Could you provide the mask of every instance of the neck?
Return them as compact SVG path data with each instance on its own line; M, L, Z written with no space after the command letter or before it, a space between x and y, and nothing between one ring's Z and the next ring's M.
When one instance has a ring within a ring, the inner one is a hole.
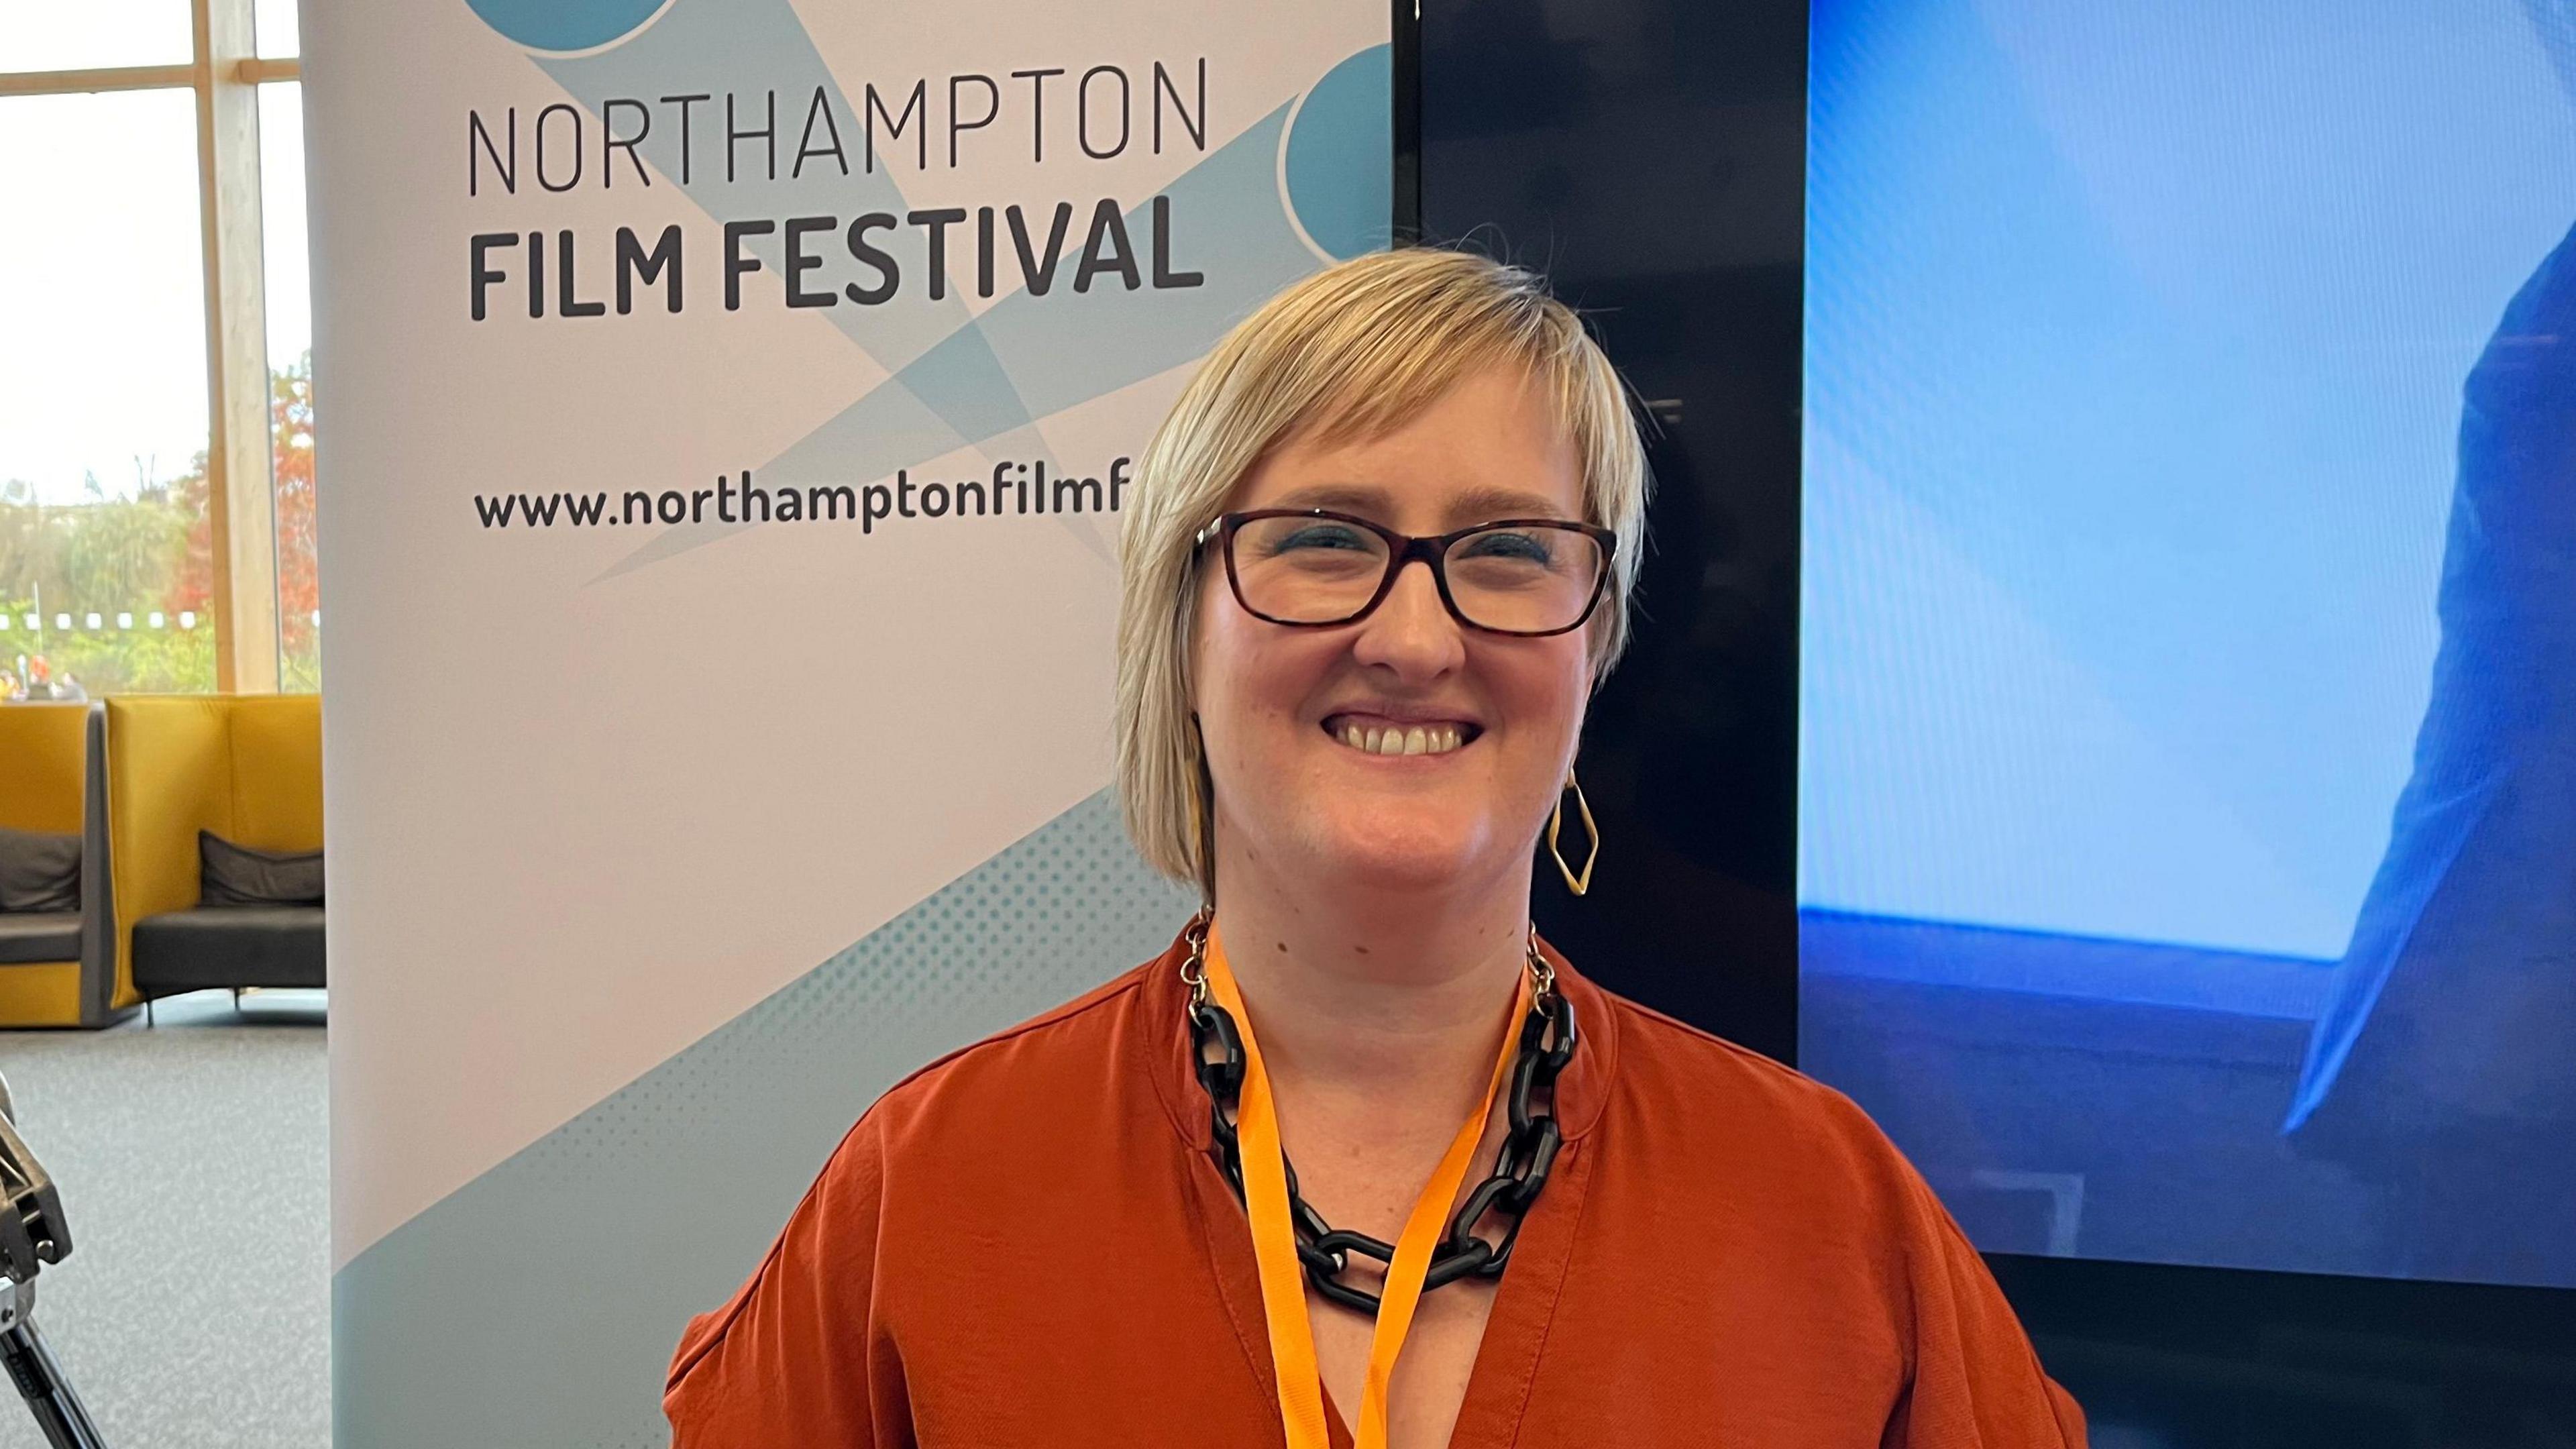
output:
M1274 1081L1287 1093L1368 1102L1377 1110L1450 1117L1482 1095L1525 961L1529 889L1526 869L1441 889L1376 890L1339 881L1309 889L1245 865L1242 856L1219 845L1217 924L1227 960L1256 1022L1258 1042Z

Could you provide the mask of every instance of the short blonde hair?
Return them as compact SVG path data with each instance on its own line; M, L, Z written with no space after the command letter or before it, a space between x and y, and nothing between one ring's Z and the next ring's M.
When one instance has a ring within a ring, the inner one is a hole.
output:
M1232 330L1183 391L1141 458L1121 543L1122 584L1115 711L1118 780L1127 828L1145 859L1164 875L1212 891L1202 839L1208 785L1190 697L1200 531L1220 516L1236 488L1267 452L1295 433L1328 444L1379 437L1420 414L1460 380L1498 365L1521 368L1553 403L1580 459L1586 520L1617 534L1612 583L1588 630L1594 682L1604 677L1626 644L1648 483L1642 447L1622 383L1577 316L1528 271L1472 254L1431 247L1369 254L1332 267L1287 288Z

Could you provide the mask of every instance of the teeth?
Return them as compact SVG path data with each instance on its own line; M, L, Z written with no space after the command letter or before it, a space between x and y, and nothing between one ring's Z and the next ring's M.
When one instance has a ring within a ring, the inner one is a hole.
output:
M1441 754L1456 750L1463 742L1462 732L1457 726L1367 727L1346 723L1337 735L1342 744L1365 753L1389 756Z

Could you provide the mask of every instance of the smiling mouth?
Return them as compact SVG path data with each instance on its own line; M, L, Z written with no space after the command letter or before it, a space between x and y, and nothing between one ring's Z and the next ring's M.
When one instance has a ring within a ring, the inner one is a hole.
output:
M1343 745L1363 753L1390 756L1447 754L1473 741L1482 731L1478 725L1455 722L1429 722L1417 724L1368 723L1342 716L1333 716L1323 721L1323 731Z

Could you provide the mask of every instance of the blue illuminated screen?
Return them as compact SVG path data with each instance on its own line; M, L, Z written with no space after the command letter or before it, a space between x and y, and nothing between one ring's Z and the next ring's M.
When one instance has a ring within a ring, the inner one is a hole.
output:
M1801 1064L1868 1107L1988 1250L2576 1287L2576 85L2576 0L1821 0L1812 7L1806 313L1800 806Z

